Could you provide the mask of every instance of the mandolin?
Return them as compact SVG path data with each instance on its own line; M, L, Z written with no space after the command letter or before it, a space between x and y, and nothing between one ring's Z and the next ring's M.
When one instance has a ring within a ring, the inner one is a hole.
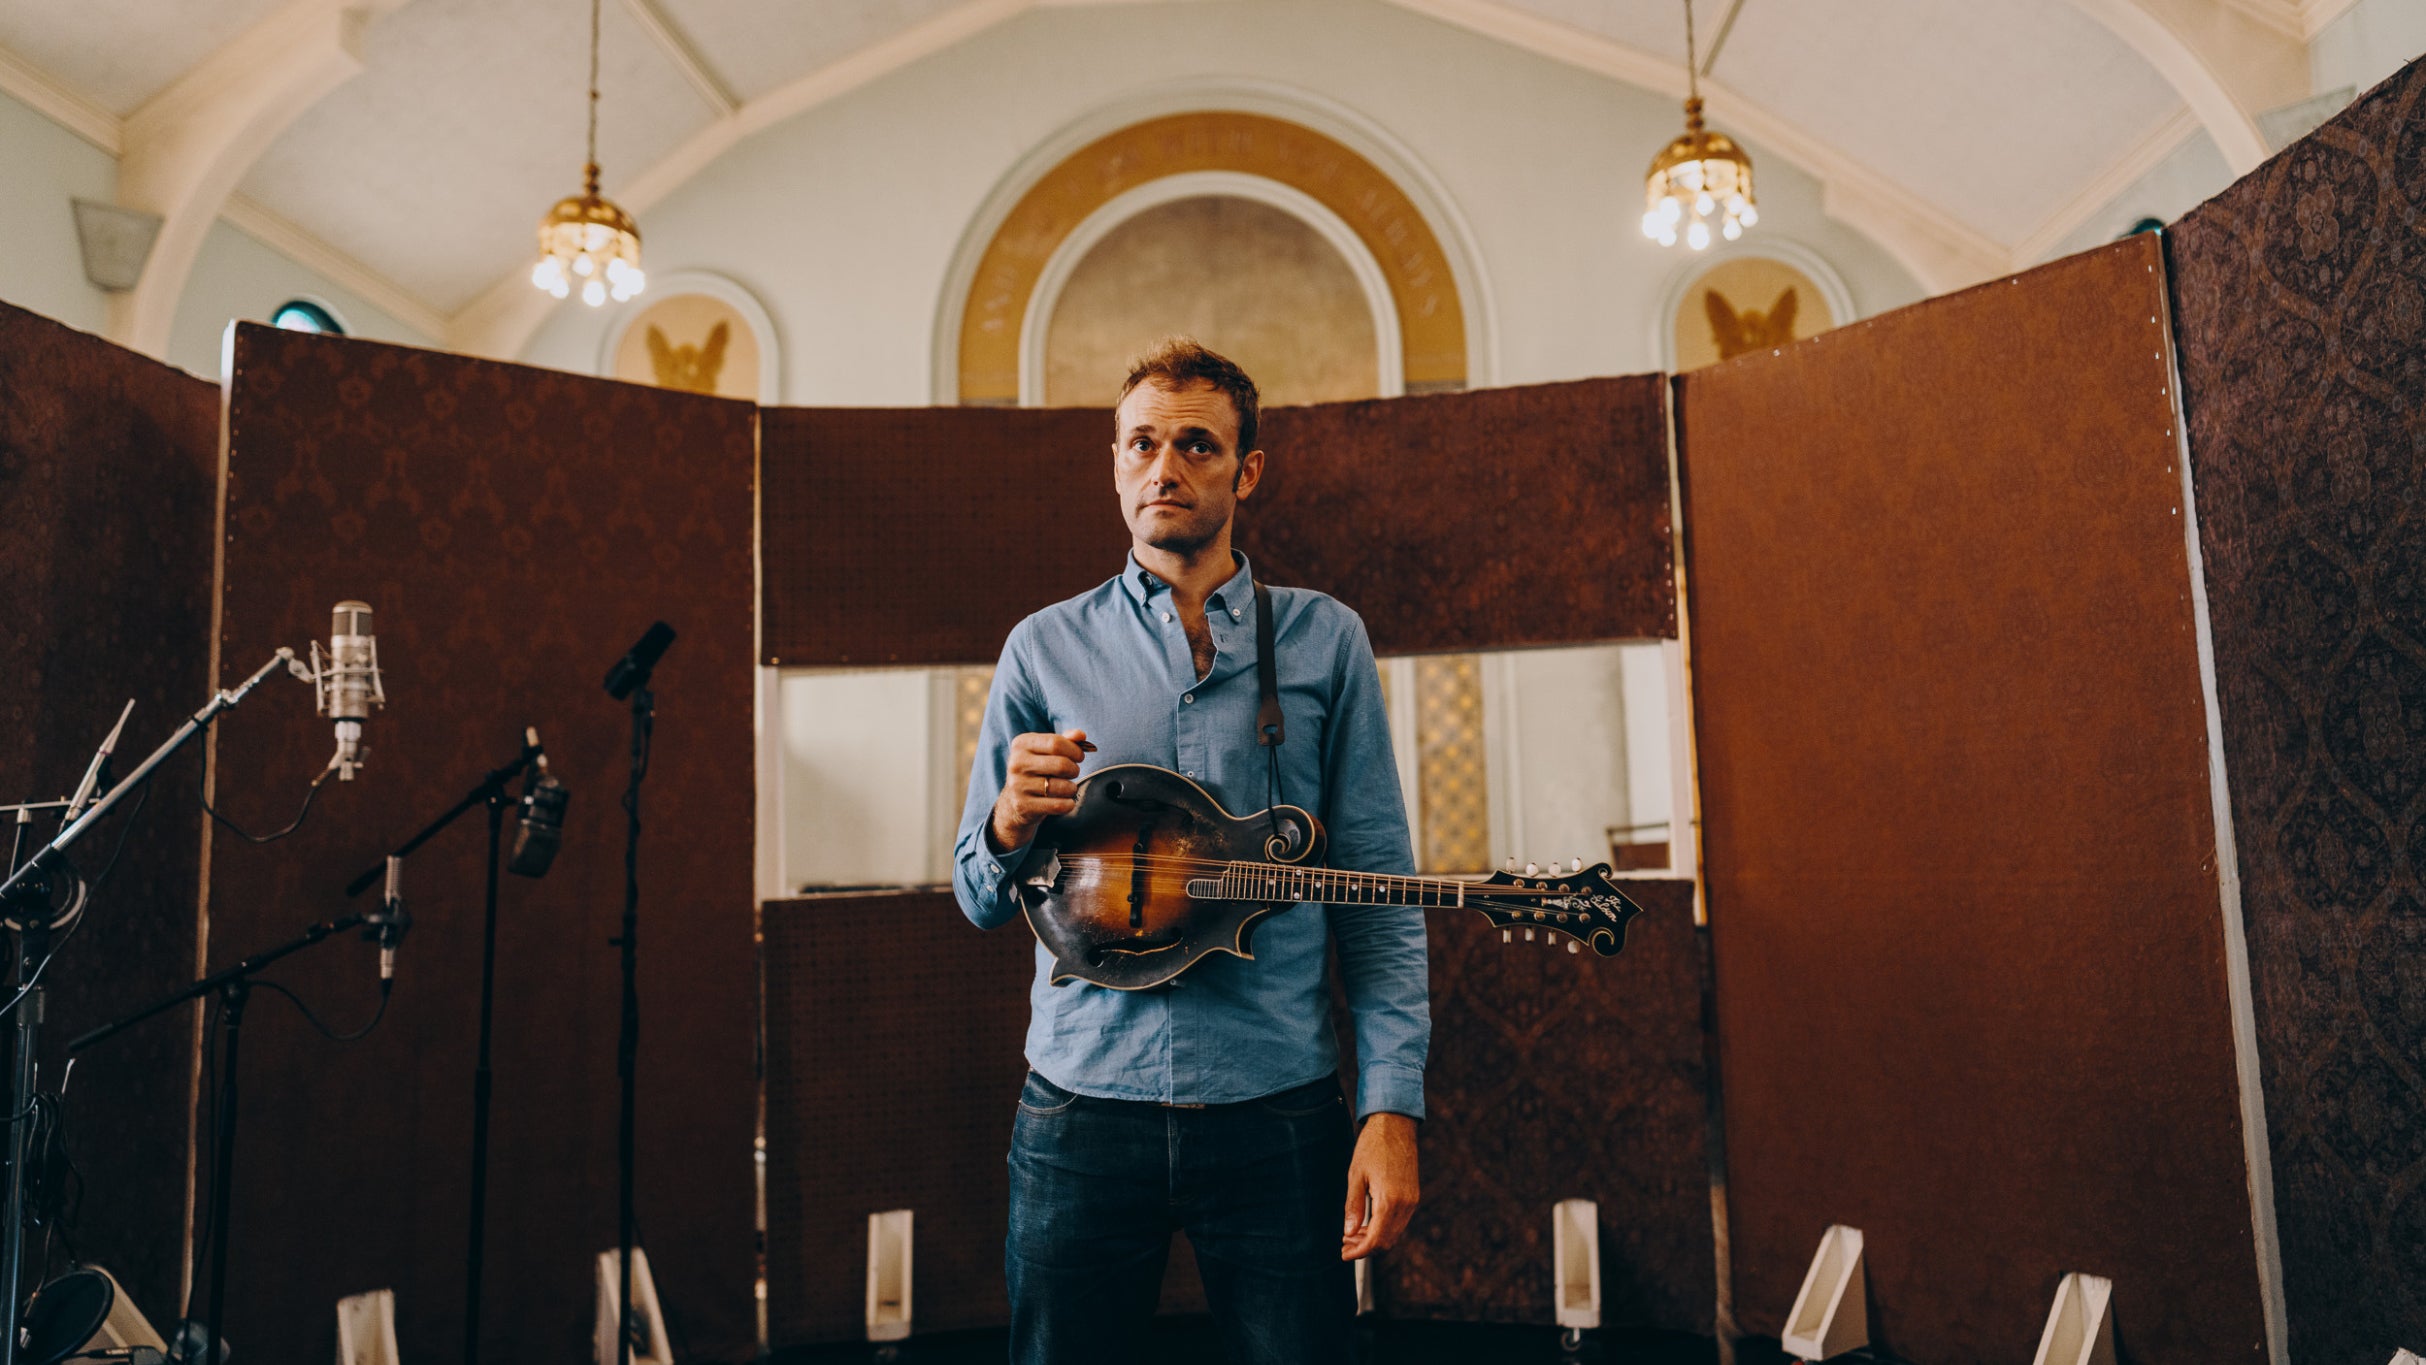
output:
M1621 952L1629 923L1642 909L1611 882L1607 864L1547 875L1496 873L1483 882L1342 871L1321 867L1326 832L1310 812L1286 804L1247 816L1232 815L1196 782L1167 769L1141 763L1103 767L1077 784L1075 810L1046 819L1036 836L1017 889L1035 935L1054 954L1053 983L1081 980L1129 991L1162 985L1216 952L1251 959L1250 938L1262 918L1300 902L1472 908L1512 937L1563 939L1570 953L1586 945L1604 957Z

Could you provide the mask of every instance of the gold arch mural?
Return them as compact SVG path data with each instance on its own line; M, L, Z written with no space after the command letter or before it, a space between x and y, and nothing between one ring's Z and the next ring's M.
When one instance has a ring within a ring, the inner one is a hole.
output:
M1468 377L1465 321L1451 266L1438 238L1404 191L1374 164L1339 142L1304 126L1267 116L1224 110L1159 117L1118 130L1080 149L1047 172L1015 205L980 257L961 318L957 396L966 404L1015 404L1019 398L1021 326L1039 279L1055 251L1090 214L1131 189L1169 176L1202 171L1227 171L1258 176L1292 187L1324 204L1352 229L1380 265L1399 318L1405 388L1412 393L1464 388Z

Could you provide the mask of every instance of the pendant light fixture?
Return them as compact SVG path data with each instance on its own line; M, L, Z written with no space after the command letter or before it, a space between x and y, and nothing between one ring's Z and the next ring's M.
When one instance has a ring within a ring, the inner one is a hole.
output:
M1646 183L1647 210L1642 223L1644 235L1667 247L1675 244L1681 234L1691 250L1704 250L1710 245L1715 219L1718 233L1731 242L1757 222L1750 156L1730 136L1704 129L1691 0L1685 0L1688 71L1685 133L1668 144L1652 162Z
M538 225L540 258L531 275L532 284L559 299L565 298L578 286L583 303L596 308L612 298L620 303L637 295L645 288L645 275L640 266L640 238L636 223L625 210L600 194L597 158L597 125L600 35L600 0L592 0L587 158L584 192L558 201Z

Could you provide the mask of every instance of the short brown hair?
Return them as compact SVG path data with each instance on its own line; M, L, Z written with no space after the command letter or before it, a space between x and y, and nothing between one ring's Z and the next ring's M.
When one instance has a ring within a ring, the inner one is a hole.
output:
M1229 397L1238 416L1238 455L1256 449L1259 415L1259 393L1255 382L1234 362L1189 337L1172 337L1164 340L1134 362L1118 396L1121 402L1140 384L1150 381L1174 391L1207 383Z

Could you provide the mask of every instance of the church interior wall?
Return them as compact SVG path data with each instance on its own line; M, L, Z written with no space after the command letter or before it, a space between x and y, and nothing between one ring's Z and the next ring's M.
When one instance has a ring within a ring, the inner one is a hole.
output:
M117 164L112 156L9 95L0 92L0 182L9 188L0 198L0 240L9 248L0 254L0 298L86 332L101 333L106 321L106 296L85 279L71 202L75 198L106 202L113 198Z
M230 320L269 322L272 312L290 300L307 300L328 309L350 337L432 348L439 342L223 219L213 224L179 304L167 354L168 361L200 377L216 380L222 377L222 345Z
M1487 311L1498 354L1476 361L1470 383L1531 383L1657 368L1644 335L1676 261L1641 236L1636 151L1674 136L1679 120L1674 102L1367 0L1248 0L1223 5L1034 11L743 142L650 212L651 260L727 273L762 298L784 340L786 402L888 405L934 402L933 350L947 277L987 197L1061 130L1116 103L1194 86L1217 108L1221 89L1324 92L1312 101L1377 129L1435 179L1467 231L1485 291L1465 306ZM1863 316L1917 300L1926 291L1874 241L1821 213L1818 183L1755 143L1763 214L1842 273ZM527 363L590 371L607 318L570 308L556 313L518 357Z

